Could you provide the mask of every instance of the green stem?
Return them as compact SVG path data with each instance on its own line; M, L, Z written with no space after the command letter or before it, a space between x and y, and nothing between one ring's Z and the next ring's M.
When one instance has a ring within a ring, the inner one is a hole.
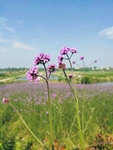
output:
M47 80L47 79L41 75L37 75L37 76L43 78L46 82Z
M77 92L76 87L76 81L74 77L74 73L73 69L72 64L68 55L67 53L67 56L71 69L73 77L74 85L74 92L76 103L76 113L77 117L78 129L79 135L80 145L80 149L83 150L84 150L84 143L83 138L84 140L83 136L81 124L79 110L79 104Z
M77 100L76 104L76 108L77 120L79 133L80 142L80 146L81 150L84 150L83 141L83 136L82 132L80 119L79 110L79 104Z
M15 106L10 103L9 104L16 112L19 116L22 122L32 135L40 144L41 145L47 149L45 150L49 150L37 137L31 130L25 122L24 120L17 109L16 110Z
M73 69L72 64L68 55L67 53L67 57L70 65L73 78L74 84L74 94L76 98L76 101L78 99L77 94L76 85L76 81L74 76L74 72Z
M53 143L53 130L52 117L52 104L51 106L52 102L51 104L50 92L49 83L48 79L49 79L47 72L47 70L45 64L43 64L46 75L46 80L47 90L48 96L49 110L49 115L50 129L50 146L51 148L50 149L54 150Z
M63 72L66 79L69 85L73 95L75 99L76 99L74 91L70 83L66 73L64 69L63 68Z

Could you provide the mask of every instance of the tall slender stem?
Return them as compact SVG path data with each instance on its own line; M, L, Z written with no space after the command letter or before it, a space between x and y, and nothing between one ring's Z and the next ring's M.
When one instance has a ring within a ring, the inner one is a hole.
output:
M73 69L72 64L68 55L67 53L67 57L70 65L73 78L74 82L74 89L76 100L78 99L77 94L76 85L76 81L74 76L74 72Z
M78 127L80 142L80 146L81 150L84 150L84 145L83 140L84 138L82 132L81 123L79 111L79 104L77 92L76 87L76 81L74 77L74 73L73 69L72 64L68 55L69 54L66 54L70 65L73 77L74 85L74 93L76 100L75 98L76 102L76 111L77 119Z
M54 150L53 143L53 131L52 118L52 104L51 106L52 102L51 104L50 92L49 83L48 79L49 79L47 71L45 64L43 64L46 76L46 80L47 90L48 96L49 110L49 115L50 129L50 146L51 148L49 149Z
M16 112L19 116L22 122L32 135L40 144L41 145L47 149L45 150L49 150L41 141L41 139L40 141L34 133L33 133L24 120L17 109L16 108L15 106L10 103L9 104Z
M73 95L75 99L76 99L74 91L70 83L66 73L64 69L63 68L63 72L67 81L69 85Z

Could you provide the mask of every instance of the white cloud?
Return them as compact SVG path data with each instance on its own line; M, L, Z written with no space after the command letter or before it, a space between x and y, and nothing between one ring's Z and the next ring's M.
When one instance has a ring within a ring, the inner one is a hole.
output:
M13 33L16 31L12 28L8 27L7 27L4 29Z
M29 44L29 43L24 42L24 41L23 37L22 40L17 34L13 28L8 25L8 20L5 18L0 16L0 27L1 31L0 40L0 51L3 51L1 52L8 50L6 51L10 51L14 50L14 51L19 49L20 50L30 51L34 51L36 50L36 46L31 47ZM19 20L19 24L22 25L23 23L23 22Z
M7 49L8 51L9 47L12 47L13 49L16 50L16 49L22 49L22 50L33 51L33 50L36 50L34 48L30 47L30 46L22 42L19 41L15 41L15 40L7 40L7 39L4 39L0 37L0 43L3 43L2 46L3 46L3 44L4 44L4 48L3 47L1 47L1 45L0 45L0 49L4 49L5 48L5 49ZM0 50L1 51L1 50ZM3 50L2 51L3 51Z
M4 43L8 41L7 40L0 38L0 43Z
M0 17L0 24L5 24L3 23L7 21L7 19L3 17Z
M7 19L3 17L0 17L0 27L1 29L9 31L13 33L15 32L15 30L7 25Z
M109 38L113 39L113 25L112 27L104 29L105 30L100 31L100 33L99 34L108 38Z
M33 50L32 47L29 46L23 43L16 41L13 43L13 46L14 48L26 50L31 51Z

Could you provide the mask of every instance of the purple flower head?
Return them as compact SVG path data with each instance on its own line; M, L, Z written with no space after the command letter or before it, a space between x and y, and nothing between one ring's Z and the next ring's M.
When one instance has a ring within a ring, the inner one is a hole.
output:
M50 55L49 54L45 54L45 63L48 63L50 60Z
M50 61L50 55L42 53L41 53L35 57L34 61L34 65L44 64Z
M61 54L59 57L58 55L58 62L62 62L63 60L63 58Z
M9 103L9 99L5 98L3 98L2 102L5 104Z
M52 96L54 99L57 95L53 93Z
M59 63L59 64L58 68L64 70L66 69L66 65L64 63L60 62Z
M75 48L72 48L70 49L71 53L77 53L77 49L76 51Z
M67 47L63 47L60 52L61 55L63 55L67 54L70 50L71 49Z
M97 63L97 60L95 60L94 63Z
M74 75L70 74L68 75L69 79L72 79L74 77L72 76Z
M71 62L74 64L75 64L75 61Z
M56 66L54 64L50 64L52 65L49 65L47 69L49 73L55 72Z
M83 60L84 58L84 56L82 56L81 55L80 60Z
M39 81L37 74L38 73L38 69L36 67L32 67L34 68L29 69L26 74L27 75L27 79L30 81Z

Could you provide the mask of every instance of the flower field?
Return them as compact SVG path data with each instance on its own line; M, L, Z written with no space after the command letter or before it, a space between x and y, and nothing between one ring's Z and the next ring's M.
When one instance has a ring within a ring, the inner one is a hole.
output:
M77 88L77 93L79 101L79 113L81 120L81 127L84 134L84 139L85 147L91 147L91 145L94 145L99 142L113 142L113 137L112 139L113 131L113 85L109 86L101 86L97 84L93 84L89 85L80 84L76 86ZM49 128L49 110L48 104L46 84L43 82L33 83L35 82L29 82L27 83L23 83L5 84L0 86L0 98L2 101L3 97L9 98L10 103L14 105L26 123L32 131L41 141L48 146L49 144L50 131ZM79 139L77 121L75 100L68 84L64 83L50 83L50 94L52 105L52 116L53 130L54 146L57 150L58 145L60 150L76 150L79 145ZM24 125L15 110L9 105L1 102L0 105L0 118L1 122L0 127L0 148L3 150L39 150L43 149L42 147L34 138L29 132ZM104 139L100 138L100 139L96 138L100 135L103 135ZM105 136L110 137L110 139L105 138Z

